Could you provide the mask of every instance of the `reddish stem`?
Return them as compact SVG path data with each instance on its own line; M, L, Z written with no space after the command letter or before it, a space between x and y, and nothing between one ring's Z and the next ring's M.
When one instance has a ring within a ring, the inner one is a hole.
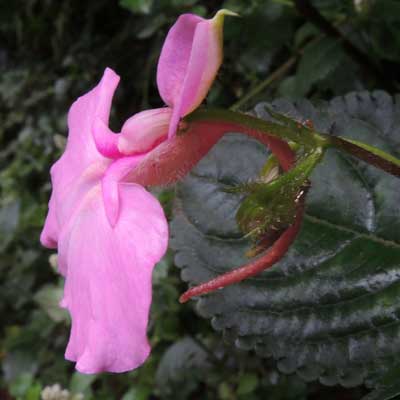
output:
M162 143L150 152L137 167L126 176L126 180L135 182L144 185L156 186L174 183L192 169L197 162L201 160L221 137L230 132L240 132L256 139L268 147L277 158L284 171L290 170L295 161L295 154L285 141L236 122L213 121L211 122L201 121L190 123L185 133ZM256 260L220 276L210 281L190 289L181 296L180 302L185 302L192 297L213 291L240 281L257 274L275 263L282 258L295 238L300 228L303 210L303 206L301 205L296 216L295 222L276 240L268 252Z
M294 154L287 143L280 139L240 124L235 123L217 122L203 122L190 122L188 131L182 135L178 135L174 138L166 141L162 143L146 155L141 163L126 176L125 180L147 186L153 186L168 185L174 183L185 176L210 150L226 133L233 132L239 132L254 138L266 145L277 158L285 171L289 169L294 161Z
M241 281L257 274L273 265L283 257L294 240L300 228L303 212L303 205L300 205L297 213L295 221L274 243L267 253L259 258L245 265L221 275L207 282L191 288L182 295L179 300L182 304L192 297L211 292L216 290ZM257 139L267 146L278 159L282 167L285 171L289 170L293 165L295 161L295 155L286 142L274 137L266 135L258 131L238 124L222 123L211 125L214 129L216 126L220 135L230 131L239 131ZM208 132L199 124L203 131Z
M208 293L239 282L243 280L258 274L264 270L271 267L283 257L295 239L300 229L303 216L304 207L300 206L294 222L275 242L269 250L262 256L254 261L218 276L215 278L209 281L189 289L179 299L180 303L184 303L193 297Z

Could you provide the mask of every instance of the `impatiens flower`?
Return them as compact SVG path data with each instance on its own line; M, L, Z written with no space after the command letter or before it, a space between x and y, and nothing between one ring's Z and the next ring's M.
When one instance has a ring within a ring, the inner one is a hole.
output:
M80 372L93 373L103 371L122 372L136 367L143 363L151 350L146 337L148 314L151 301L151 270L164 254L167 247L168 227L162 208L156 199L141 186L133 183L118 183L118 176L125 160L132 167L136 160L131 157L114 159L104 157L97 149L93 137L93 124L97 117L108 124L112 96L119 78L108 68L97 87L76 101L71 108L68 118L69 132L66 150L60 159L53 165L51 172L53 188L48 214L41 238L43 245L58 248L60 272L66 277L63 304L69 311L72 319L71 335L65 355L67 359L77 362L76 367ZM112 226L106 213L119 213ZM117 212L112 208L117 203Z
M146 333L151 296L151 270L166 252L168 237L167 222L159 202L140 185L152 184L154 162L151 154L161 147L173 150L174 144L163 147L165 143L176 143L175 135L180 118L194 110L205 97L221 63L222 57L222 22L225 11L221 11L211 21L189 14L181 16L169 32L160 57L157 80L161 95L168 107L139 113L128 119L118 134L111 132L108 123L112 99L120 77L107 68L98 86L74 102L69 112L68 119L69 134L65 152L51 169L52 189L47 218L41 236L42 245L58 249L60 271L65 277L65 287L62 305L70 311L72 322L71 333L65 356L76 363L76 368L83 373L95 373L103 371L122 372L138 367L146 360L150 351ZM135 180L128 176L140 165L141 174L149 166L148 179ZM170 158L176 176L179 170L174 159ZM208 149L218 139L207 142Z

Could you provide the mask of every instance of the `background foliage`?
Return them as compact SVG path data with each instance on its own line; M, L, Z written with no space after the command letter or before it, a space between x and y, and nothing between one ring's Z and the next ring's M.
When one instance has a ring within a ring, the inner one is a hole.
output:
M56 306L62 290L62 281L54 271L55 259L50 252L40 247L38 240L50 191L48 169L63 149L66 131L66 113L72 101L95 84L107 65L121 74L122 82L117 94L112 123L116 130L127 117L144 108L161 106L155 83L155 70L160 48L168 28L180 13L192 12L209 17L221 6L239 12L243 18L227 20L225 30L225 63L208 98L208 104L247 110L261 99L308 97L316 102L355 90L384 89L392 94L399 89L400 39L400 4L394 0L316 0L312 3L340 33L335 35L323 24L317 23L309 12L299 9L289 0L208 1L184 0L123 0L118 1L99 0L56 2L49 0L0 2L0 191L0 317L1 399L39 399L44 387L43 398L130 399L251 399L268 398L280 400L326 398L359 399L368 391L364 386L347 390L339 386L325 387L314 382L306 383L295 374L283 375L270 358L258 358L252 351L235 350L213 331L208 321L198 317L191 305L179 306L176 299L186 286L181 283L170 252L154 272L154 299L150 328L153 354L145 366L129 374L85 376L74 373L72 366L62 358L68 335L68 317ZM170 191L162 191L158 195L169 211L174 194ZM390 394L378 398L393 398Z

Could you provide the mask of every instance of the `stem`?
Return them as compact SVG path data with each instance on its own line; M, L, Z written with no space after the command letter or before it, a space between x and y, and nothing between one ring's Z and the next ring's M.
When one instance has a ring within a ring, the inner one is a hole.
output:
M198 122L225 123L236 125L239 131L241 128L248 131L252 130L290 142L294 142L305 147L312 148L321 147L322 149L330 147L335 147L386 172L400 178L400 160L381 150L361 142L332 135L317 132L295 121L291 123L286 122L286 125L264 120L245 114L230 110L201 108L196 110L185 118L185 122ZM290 119L283 116L282 121L283 122Z
M337 148L386 172L400 178L400 160L381 150L361 142L332 135L326 135L332 146Z
M242 107L245 104L252 98L260 93L267 87L287 72L298 60L303 54L307 46L318 43L321 40L326 36L325 33L321 33L321 34L311 40L308 40L305 45L296 51L291 57L272 72L270 76L263 80L254 87L245 95L231 106L230 109L235 111ZM291 2L286 5L295 6ZM338 24L343 22L344 21L339 21ZM334 28L337 29L335 25L334 24Z
M298 54L290 58L273 72L266 79L261 82L235 103L229 108L232 110L237 110L247 103L250 99L258 94L264 90L268 86L287 72L296 62L298 58Z
M182 295L179 300L182 303L187 302L190 298L211 292L233 284L258 274L264 270L271 267L285 255L290 246L294 241L300 229L303 215L303 204L298 210L295 221L279 238L265 254L256 260L250 263L221 275L207 282L191 288Z
M298 125L297 129L273 122L264 120L245 114L230 110L206 108L201 108L196 110L185 118L186 123L205 121L210 122L229 123L244 127L253 129L272 136L288 141L292 141L307 147L327 147L328 141L326 137L299 124Z
M300 229L304 212L304 204L306 192L305 190L299 199L296 215L293 224L282 233L277 239L273 238L274 242L267 252L256 260L219 276L207 282L191 288L182 295L179 300L182 303L187 302L190 298L214 291L241 281L250 277L256 275L266 269L271 267L284 256L291 245L294 241ZM286 160L290 161L285 170L290 170L293 166L295 160Z

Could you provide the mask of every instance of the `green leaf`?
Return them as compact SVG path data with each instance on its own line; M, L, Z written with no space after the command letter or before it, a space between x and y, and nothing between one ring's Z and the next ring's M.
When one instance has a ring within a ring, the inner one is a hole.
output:
M212 327L223 332L226 339L243 349L253 349L261 356L273 356L281 372L296 373L306 381L318 380L327 385L357 386L373 373L377 374L400 354L400 189L400 183L396 178L334 150L330 150L311 176L312 185L306 203L306 215L300 235L284 259L271 269L255 277L200 298L197 302L197 310L203 316L211 319ZM239 194L225 192L226 185L242 185L257 176L268 155L267 149L254 140L235 134L224 137L177 188L177 206L171 229L173 247L176 251L175 264L182 269L181 277L190 284L199 284L248 261L244 255L250 244L242 235L235 221L236 212L243 197ZM321 103L318 109L306 100L295 102L280 100L273 103L275 110L300 120L311 119L318 130L362 141L398 156L400 151L400 103L384 92L354 93L333 99L330 103ZM255 110L260 118L269 118L262 104Z
M128 9L134 13L141 14L149 14L151 10L153 4L153 0L120 0L120 5Z
M296 94L300 96L304 95L308 92L312 85L324 79L338 67L343 61L345 56L339 42L330 38L323 38L323 39L309 43L305 48L296 73Z
M294 43L297 48L301 47L306 41L315 36L318 36L320 33L319 29L316 26L309 22L305 22L296 32L294 38Z
M4 250L13 238L14 233L17 228L19 220L20 212L20 203L17 199L16 201L9 202L3 205L0 209L0 250Z
M233 399L235 395L234 394L233 388L227 382L223 382L218 385L218 397L222 400L229 400Z
M24 400L40 400L40 398L42 387L40 384L41 383L34 383L27 391Z
M2 371L4 375L4 380L14 382L19 388L19 383L23 383L30 379L29 377L33 378L34 373L38 370L38 363L33 354L31 354L25 351L16 350L7 352L2 362Z
M59 304L62 298L63 294L63 290L61 287L50 284L43 286L34 296L35 301L37 302L53 321L58 322L65 321L69 321L68 313L65 309L61 308Z
M257 387L259 383L259 380L256 374L252 373L245 373L247 374L243 374L240 378L238 387L237 392L238 395L245 395L253 392Z
M377 382L374 382L376 389L362 399L363 400L389 400L394 398L400 395L400 367L398 363L393 366L389 367L387 372L380 377Z
M15 397L21 399L27 392L31 386L33 382L33 375L30 373L21 373L12 383L11 381L10 389L10 393Z
M400 3L396 0L381 0L378 2L365 2L364 9L366 13L364 20L363 29L367 39L370 49L368 50L375 52L378 57L396 62L400 62Z
M151 393L150 389L146 388L133 388L124 394L124 395L121 400L147 400L149 397Z
M172 345L164 354L159 364L156 375L156 384L164 398L169 398L169 396L177 400L190 398L190 394L196 389L200 376L205 375L210 366L208 359L208 355L204 349L193 339L189 337L185 337Z
M88 394L90 391L90 387L97 377L95 374L90 375L82 374L78 372L75 372L72 376L72 378L70 384L70 391L74 394L80 394L78 393Z
M398 383L394 383L389 386L380 388L375 390L371 393L363 398L362 400L389 400L394 399L399 397L396 396L400 396L400 382L396 382ZM398 380L398 375L397 378Z

